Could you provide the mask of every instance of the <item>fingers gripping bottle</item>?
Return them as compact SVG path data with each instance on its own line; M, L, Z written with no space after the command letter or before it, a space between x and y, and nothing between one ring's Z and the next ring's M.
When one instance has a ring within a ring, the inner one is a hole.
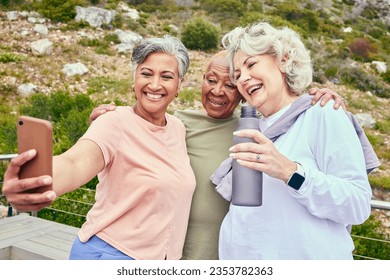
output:
M245 167L237 163L236 159L233 159L232 170L232 204L239 206L262 206L262 179L263 175L262 172ZM254 129L259 130L259 120L256 114L257 112L255 107L247 106L241 106L241 117L238 122L237 130L248 129ZM255 142L252 138L233 136L233 144L248 142Z

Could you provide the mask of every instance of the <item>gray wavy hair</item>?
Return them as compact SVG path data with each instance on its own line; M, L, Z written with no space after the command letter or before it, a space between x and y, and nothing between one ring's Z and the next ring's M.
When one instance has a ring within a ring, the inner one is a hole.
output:
M292 30L286 27L279 29L273 27L269 24L265 22L260 22L244 27L238 27L231 31L223 37L222 42L224 48L228 50L228 58L230 66L230 74L232 78L234 70L233 61L234 56L237 51L241 50L249 55L269 54L277 58L280 66L284 68L286 72L286 80L290 90L298 95L302 93L309 86L312 81L313 71L309 52L302 42L298 34Z
M178 39L168 35L166 35L160 38L150 38L144 39L135 47L133 51L131 61L132 61L133 79L135 76L136 70L139 64L143 63L150 54L155 53L166 53L171 54L175 56L178 62L178 67L179 77L181 81L183 79L189 67L190 63L188 52L186 48L182 42Z

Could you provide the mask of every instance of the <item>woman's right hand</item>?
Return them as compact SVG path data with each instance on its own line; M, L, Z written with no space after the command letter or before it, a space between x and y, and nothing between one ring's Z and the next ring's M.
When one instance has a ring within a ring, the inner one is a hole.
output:
M37 211L50 205L56 197L56 193L53 191L47 191L43 193L29 193L28 191L44 186L52 184L52 177L48 176L44 176L22 179L19 178L20 167L36 156L36 150L29 150L12 159L4 175L4 180L2 192L6 197L9 203L18 211Z
M105 114L106 112L115 110L116 108L116 106L114 102L109 103L111 104L104 104L97 106L99 107L94 108L90 115L90 119L89 117L90 123L91 123L95 120L101 115Z

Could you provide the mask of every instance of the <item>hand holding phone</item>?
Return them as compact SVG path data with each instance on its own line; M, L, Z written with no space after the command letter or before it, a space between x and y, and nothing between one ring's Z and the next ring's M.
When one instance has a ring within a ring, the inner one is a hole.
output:
M31 149L35 149L37 151L37 155L31 160L25 163L21 168L19 175L20 179L36 177L44 175L52 176L53 143L53 131L51 123L46 120L25 116L19 116L17 124L18 150L19 154ZM42 193L49 190L52 190L52 185L50 185L27 191L30 192L37 192Z

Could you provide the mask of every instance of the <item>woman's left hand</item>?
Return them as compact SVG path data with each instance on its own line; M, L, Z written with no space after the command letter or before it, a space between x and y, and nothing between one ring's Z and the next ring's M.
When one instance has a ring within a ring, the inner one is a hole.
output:
M272 177L280 179L287 182L290 177L296 170L296 163L288 159L277 150L273 142L266 137L259 131L252 129L243 129L245 130L234 131L235 136L252 138L255 142L255 143L250 142L237 144L231 147L229 150L231 152L230 156L235 159L237 159L237 162L242 165L255 170L261 171Z

